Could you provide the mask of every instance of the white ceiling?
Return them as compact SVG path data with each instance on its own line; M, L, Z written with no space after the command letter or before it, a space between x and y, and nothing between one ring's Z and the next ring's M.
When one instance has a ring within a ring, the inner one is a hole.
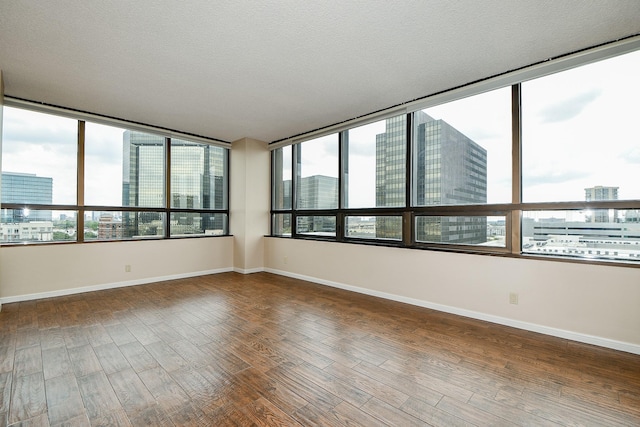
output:
M99 0L39 1L0 1L0 67L3 71L6 95L27 99L230 141L246 137L272 141L326 126L549 58L640 33L640 0L501 0L303 1L193 0L180 2L172 0L103 1Z

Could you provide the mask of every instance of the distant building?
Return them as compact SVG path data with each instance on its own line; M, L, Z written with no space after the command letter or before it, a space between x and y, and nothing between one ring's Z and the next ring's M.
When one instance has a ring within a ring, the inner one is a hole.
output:
M572 221L567 221L563 218L547 218L538 221L531 218L524 218L522 224L523 252L536 254L586 257L640 261L640 223L634 222L614 222L600 223L596 226L589 226L588 222Z
M547 240L552 236L573 236L581 238L582 240L610 242L611 241L619 241L640 240L640 224L636 223L600 223L597 227L585 225L585 222L575 221L567 221L563 218L548 218L538 221L528 218L524 218L522 224L522 235L531 237L534 242L543 242Z
M487 154L486 150L443 120L434 119L422 111L418 111L413 116L415 131L413 172L415 177L412 205L417 206L428 206L466 204L485 204L487 200ZM398 153L406 151L406 133L403 129L404 120L393 118L386 121L386 132L376 136L376 203L378 207L403 205L405 197L406 159ZM485 217L419 217L416 223L416 239L420 241L444 243L479 244L486 242L487 236L487 223ZM398 222L396 218L380 218L377 223L377 238L398 238Z
M300 178L297 190L297 208L301 210L334 209L338 207L338 178L321 175L314 175L308 177ZM298 216L297 229L298 233L330 234L334 234L336 230L336 222L334 216L310 216Z
M31 221L29 222L5 223L0 224L0 242L38 242L53 241L53 222L49 221Z
M50 177L40 177L34 174L6 172L2 172L1 201L2 204L8 203L31 204L48 205L52 204L52 195L53 179ZM1 219L2 223L16 223L34 221L52 221L52 215L51 210L41 211L18 209L3 209Z
M595 201L618 200L618 191L619 187L615 187L595 186L597 187L585 188L585 201ZM618 220L618 212L614 209L595 209L587 219L588 222L596 223L617 222Z
M105 214L100 216L98 223L98 234L97 236L98 240L121 240L123 237L123 225L121 220L114 220L113 216Z

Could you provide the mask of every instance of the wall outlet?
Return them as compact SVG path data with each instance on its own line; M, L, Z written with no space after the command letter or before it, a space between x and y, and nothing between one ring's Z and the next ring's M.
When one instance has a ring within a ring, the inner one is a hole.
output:
M511 304L518 305L518 294L516 293L510 293L509 296L509 303Z
M129 273L130 271L131 273L131 265L126 264L124 268L125 268L125 272Z
M285 265L288 263L288 256L284 256L283 261Z

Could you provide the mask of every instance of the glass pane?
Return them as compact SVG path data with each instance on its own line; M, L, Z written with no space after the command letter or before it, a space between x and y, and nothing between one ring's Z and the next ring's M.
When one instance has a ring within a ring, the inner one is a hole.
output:
M77 200L76 196L77 180L77 136L78 128L77 121L52 115L8 107L4 107L2 154L2 203L47 204L58 204L75 205Z
M227 234L227 215L220 213L188 212L173 212L171 215L171 237L196 236L221 236Z
M171 139L171 207L183 209L225 209L227 204L226 192L227 162L226 149L210 145L175 139Z
M123 192L123 206L144 207L164 207L165 181L165 137L134 131L126 130L123 135L123 176L122 180Z
M275 214L273 217L272 234L276 236L284 236L291 237L291 214Z
M296 225L298 234L318 236L336 236L336 220L335 216L298 216Z
M346 153L344 166L345 198L345 208L392 207L401 207L405 205L406 191L406 116L402 115L349 130L344 133L344 144Z
M376 216L364 217L348 216L346 219L346 237L354 238L375 239L402 240L402 216Z
M85 241L122 240L150 237L160 238L164 236L164 213L158 212L134 212L108 211L87 211L85 214L85 224L84 235Z
M506 247L505 226L506 218L503 216L492 217L484 216L418 216L416 219L416 242L476 245L495 247Z
M130 206L129 198L123 198L123 189L128 187L123 184L129 181L131 171L123 169L123 163L131 165L130 156L132 151L127 149L125 139L126 130L119 128L86 122L85 127L85 204L97 206ZM127 158L124 163L122 157Z
M463 99L413 113L413 185L412 202L414 206L502 203L511 202L511 89L508 87Z
M272 152L273 172L274 173L273 180L274 185L273 198L273 209L291 209L292 205L291 198L291 182L292 173L291 169L292 165L292 146L288 146L277 149Z
M523 253L584 258L635 261L640 262L640 210L597 209L597 210L549 211L523 211L522 232L522 249Z
M76 229L76 211L66 211L34 210L26 208L22 209L1 209L0 237L0 243L34 243L43 242L76 241L77 236Z
M640 97L640 50L632 53L522 83L523 159L523 201L528 202L582 201L586 199L600 187L613 189L604 192L601 200L612 199L640 199L640 187L635 179L640 172L640 148L637 125L638 117L637 109L633 105Z
M299 144L297 149L298 157L297 197L297 209L333 209L338 208L338 133L328 136L312 140Z

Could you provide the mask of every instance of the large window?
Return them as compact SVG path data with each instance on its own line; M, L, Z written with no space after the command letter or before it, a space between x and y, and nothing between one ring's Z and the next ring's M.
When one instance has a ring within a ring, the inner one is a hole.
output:
M2 222L0 230L0 243L74 242L224 235L228 234L228 149L204 143L170 138L161 135L61 117L49 114L4 106L2 178Z
M640 166L640 150L637 101L640 97L640 51L632 53L522 83L523 202L549 202L607 200L640 200L640 186L637 179Z
M338 208L338 135L334 134L300 144L297 148L296 194L296 207L300 210L333 209Z
M421 248L589 260L640 263L640 186L636 182L640 172L640 148L635 103L640 96L640 50L572 68L559 64L557 73L541 70L541 77L531 79L533 71L522 72L526 79L494 90L483 84L478 93L444 102L380 120L363 121L350 128L335 126L335 133L273 150L273 176L272 235ZM292 191L298 202L290 202Z
M26 110L4 107L3 122L2 165L2 204L12 203L30 205L54 205L75 204L77 195L76 185L77 169L77 141L78 123L74 120Z
M400 116L343 131L344 165L345 208L400 207L405 206L406 182L406 116Z
M511 91L509 87L496 90L415 112L412 117L413 129L413 185L412 202L414 206L450 205L501 203L511 202Z

